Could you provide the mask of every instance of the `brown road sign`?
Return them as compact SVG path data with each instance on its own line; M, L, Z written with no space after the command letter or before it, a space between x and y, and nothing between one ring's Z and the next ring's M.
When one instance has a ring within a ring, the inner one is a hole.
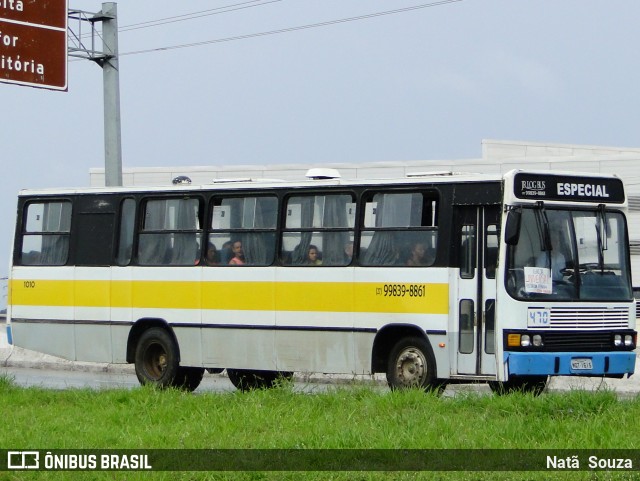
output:
M0 0L0 82L11 83L60 90L67 90L67 0Z
M4 19L38 25L48 26L66 29L67 23L67 0L0 0L0 19Z

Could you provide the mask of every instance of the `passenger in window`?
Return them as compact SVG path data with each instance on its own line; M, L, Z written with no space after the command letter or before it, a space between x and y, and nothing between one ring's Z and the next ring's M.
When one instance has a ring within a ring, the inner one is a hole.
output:
M233 257L229 260L229 265L245 265L245 258L241 240L235 240L232 245L232 249Z
M430 256L426 245L424 242L418 242L413 245L410 254L406 262L406 266L425 266L430 265L433 260L432 256Z
M344 251L344 253L343 264L346 265L350 264L352 260L354 249L354 244L351 240L345 244Z
M220 264L220 254L213 243L209 243L207 249L205 257L206 264L211 266Z
M322 261L319 257L319 252L317 246L313 245L310 245L308 249L307 261L306 264L309 265L317 266L318 265L322 265Z
M284 265L291 265L292 263L292 254L291 252L283 251L280 256L281 262Z
M233 257L232 246L233 243L231 241L227 241L223 243L223 244L220 251L219 250L220 260L220 264L225 265L229 264L230 259Z

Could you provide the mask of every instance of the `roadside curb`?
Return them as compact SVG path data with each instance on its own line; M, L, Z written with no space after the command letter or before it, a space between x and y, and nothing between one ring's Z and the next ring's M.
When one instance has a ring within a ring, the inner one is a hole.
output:
M135 367L131 364L122 364L87 362L72 361L12 346L7 347L0 347L0 367L7 367L31 369L65 371L110 373L117 374L129 374L135 377ZM373 376L369 375L356 376L350 375L327 375L315 373L302 373L294 376L295 382L322 384L340 384L361 383L379 385L387 385L384 376L377 375ZM227 378L226 374L213 374L218 377Z
M31 351L13 346L0 348L0 366L9 367L37 369L64 370L84 372L102 372L117 373L136 374L133 365L125 364L99 363L71 361L52 356Z

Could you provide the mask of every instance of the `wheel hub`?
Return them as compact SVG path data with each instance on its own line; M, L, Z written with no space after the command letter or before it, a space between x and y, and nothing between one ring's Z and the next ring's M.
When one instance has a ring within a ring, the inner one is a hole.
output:
M149 346L145 354L145 362L144 364L147 372L152 378L159 379L168 366L168 357L166 351L159 345L156 344Z
M420 351L415 348L408 348L398 357L398 361L396 367L398 377L405 386L410 386L421 385L426 375L426 360Z

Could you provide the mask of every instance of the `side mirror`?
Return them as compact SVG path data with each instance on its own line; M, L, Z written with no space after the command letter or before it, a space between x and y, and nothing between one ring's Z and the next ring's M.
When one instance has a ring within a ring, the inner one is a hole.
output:
M504 240L507 245L514 245L518 243L520 230L521 218L521 210L510 210L508 213L506 223L504 236Z

